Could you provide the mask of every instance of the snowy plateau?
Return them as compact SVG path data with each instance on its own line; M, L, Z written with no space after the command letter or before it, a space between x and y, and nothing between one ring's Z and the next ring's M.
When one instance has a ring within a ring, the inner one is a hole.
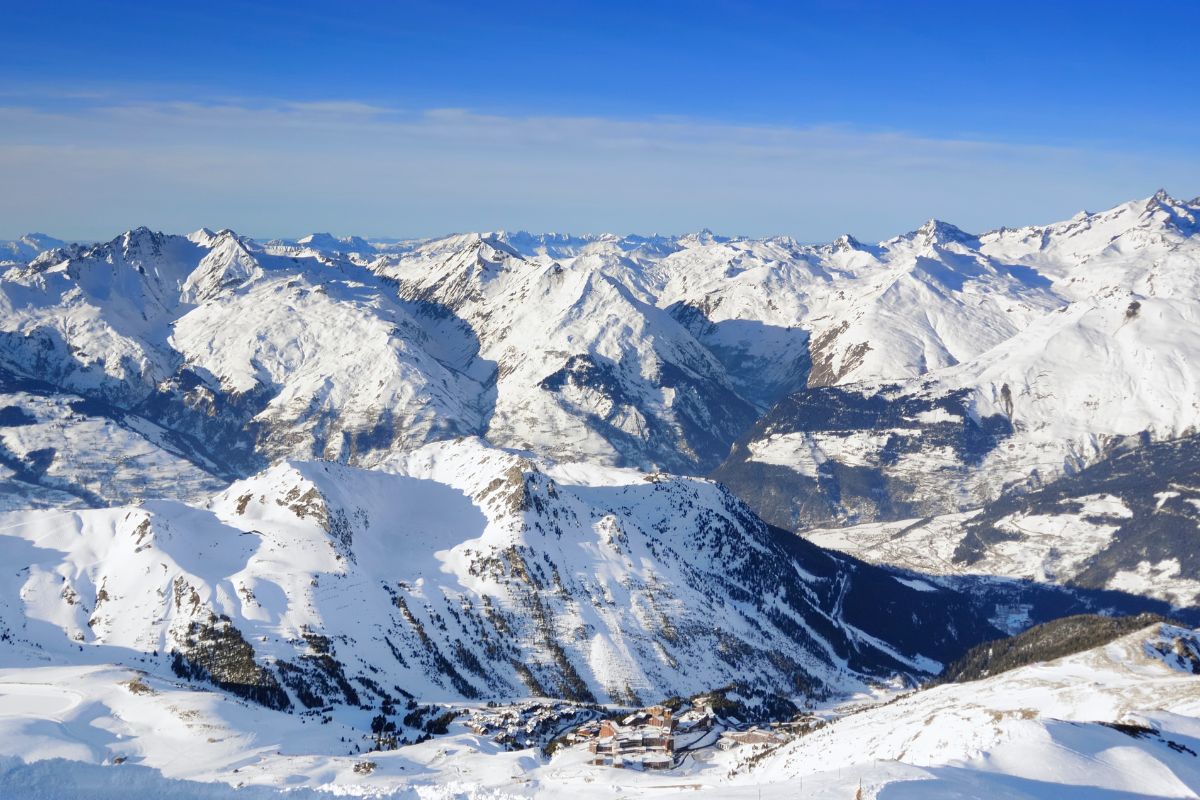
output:
M1159 194L1048 225L970 234L939 220L875 245L844 236L823 246L776 238L475 233L391 242L324 234L263 242L226 230L169 235L138 227L103 243L67 243L39 233L0 243L0 798L638 798L1200 798L1200 315L1200 203Z

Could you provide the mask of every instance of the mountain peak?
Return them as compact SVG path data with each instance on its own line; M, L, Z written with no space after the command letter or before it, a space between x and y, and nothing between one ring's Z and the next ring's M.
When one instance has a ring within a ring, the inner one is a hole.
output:
M319 250L342 253L349 253L356 252L369 253L375 251L375 247L365 240L357 236L337 237L328 232L314 232L296 240L297 244Z
M963 242L977 238L952 224L932 217L922 225L916 233L929 240L940 243L947 242Z
M60 240L47 234L39 232L29 232L20 236L20 240L29 243L56 242L61 244L62 240Z
M308 245L316 247L337 246L342 243L329 232L313 232L297 239L297 243L303 245Z
M16 260L21 261L32 261L44 253L65 247L67 243L43 233L32 232L21 235L18 239L10 241L0 241L0 261Z
M1160 189L1149 198L1144 205L1141 218L1156 224L1160 224L1186 234L1197 230L1198 218L1194 205L1181 202L1172 197L1164 189Z
M116 248L128 255L147 247L153 252L157 251L168 236L160 232L156 232L145 226L139 226L124 232L106 245L111 248Z
M1160 188L1149 198L1145 201L1144 208L1145 212L1153 212L1160 209L1170 212L1182 205L1177 201L1164 189Z
M497 256L501 258L510 257L523 260L521 254L502 236L503 232L495 234L481 234L474 246L478 248L486 246L495 251Z
M730 241L729 237L716 235L711 229L705 227L697 231L681 236L678 241L682 244L687 244L706 245L722 243Z
M218 236L215 232L206 227L202 227L186 235L186 238L193 243L203 246L209 246L213 240Z
M953 224L935 218L931 218L915 230L888 240L886 244L914 243L918 245L942 245L954 242L971 244L978 243L978 237L962 230Z
M860 250L864 247L855 237L847 233L840 236L831 243L834 250L841 252Z

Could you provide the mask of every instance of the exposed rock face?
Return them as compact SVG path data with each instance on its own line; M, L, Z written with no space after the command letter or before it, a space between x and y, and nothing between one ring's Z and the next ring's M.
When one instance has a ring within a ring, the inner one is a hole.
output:
M868 342L860 342L844 346L839 340L849 329L849 322L843 322L836 327L826 330L814 340L811 347L812 369L808 377L808 387L821 387L838 385L846 376L861 366L871 348Z
M272 673L257 663L254 650L227 617L217 617L210 614L207 620L191 622L178 636L178 648L172 651L172 668L178 676L195 680L206 680L233 694L277 710L285 710L291 707L291 701Z

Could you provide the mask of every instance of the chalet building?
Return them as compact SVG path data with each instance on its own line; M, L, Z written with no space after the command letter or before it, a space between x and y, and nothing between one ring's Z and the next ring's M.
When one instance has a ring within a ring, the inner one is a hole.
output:
M753 727L744 731L727 731L722 733L718 745L722 750L743 745L768 744L780 744L789 740L789 736L781 731Z
M589 744L590 764L616 767L653 770L670 768L674 761L674 740L675 722L672 711L658 705L651 708L631 714L620 721L602 720Z
M676 724L675 729L677 733L711 730L717 724L717 718L710 704L702 698L693 701L692 708L675 717Z

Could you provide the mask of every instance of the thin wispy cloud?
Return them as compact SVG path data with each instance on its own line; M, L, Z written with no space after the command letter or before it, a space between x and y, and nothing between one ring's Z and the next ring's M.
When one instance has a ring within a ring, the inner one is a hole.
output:
M1148 156L1105 149L935 137L849 126L755 126L700 119L481 114L462 108L414 109L355 101L144 101L124 103L82 100L69 106L0 105L0 171L7 187L0 197L0 237L36 228L71 237L100 238L140 223L173 231L222 224L257 235L293 234L315 229L382 235L427 235L446 232L447 220L459 229L529 228L550 230L679 231L705 227L757 235L783 233L810 240L829 239L866 218L870 227L851 233L876 239L912 228L927 216L942 216L968 228L1045 221L1075 212L1083 203L1114 202L1154 191L1154 176L1171 175L1181 193L1200 185L1200 158L1171 155Z

